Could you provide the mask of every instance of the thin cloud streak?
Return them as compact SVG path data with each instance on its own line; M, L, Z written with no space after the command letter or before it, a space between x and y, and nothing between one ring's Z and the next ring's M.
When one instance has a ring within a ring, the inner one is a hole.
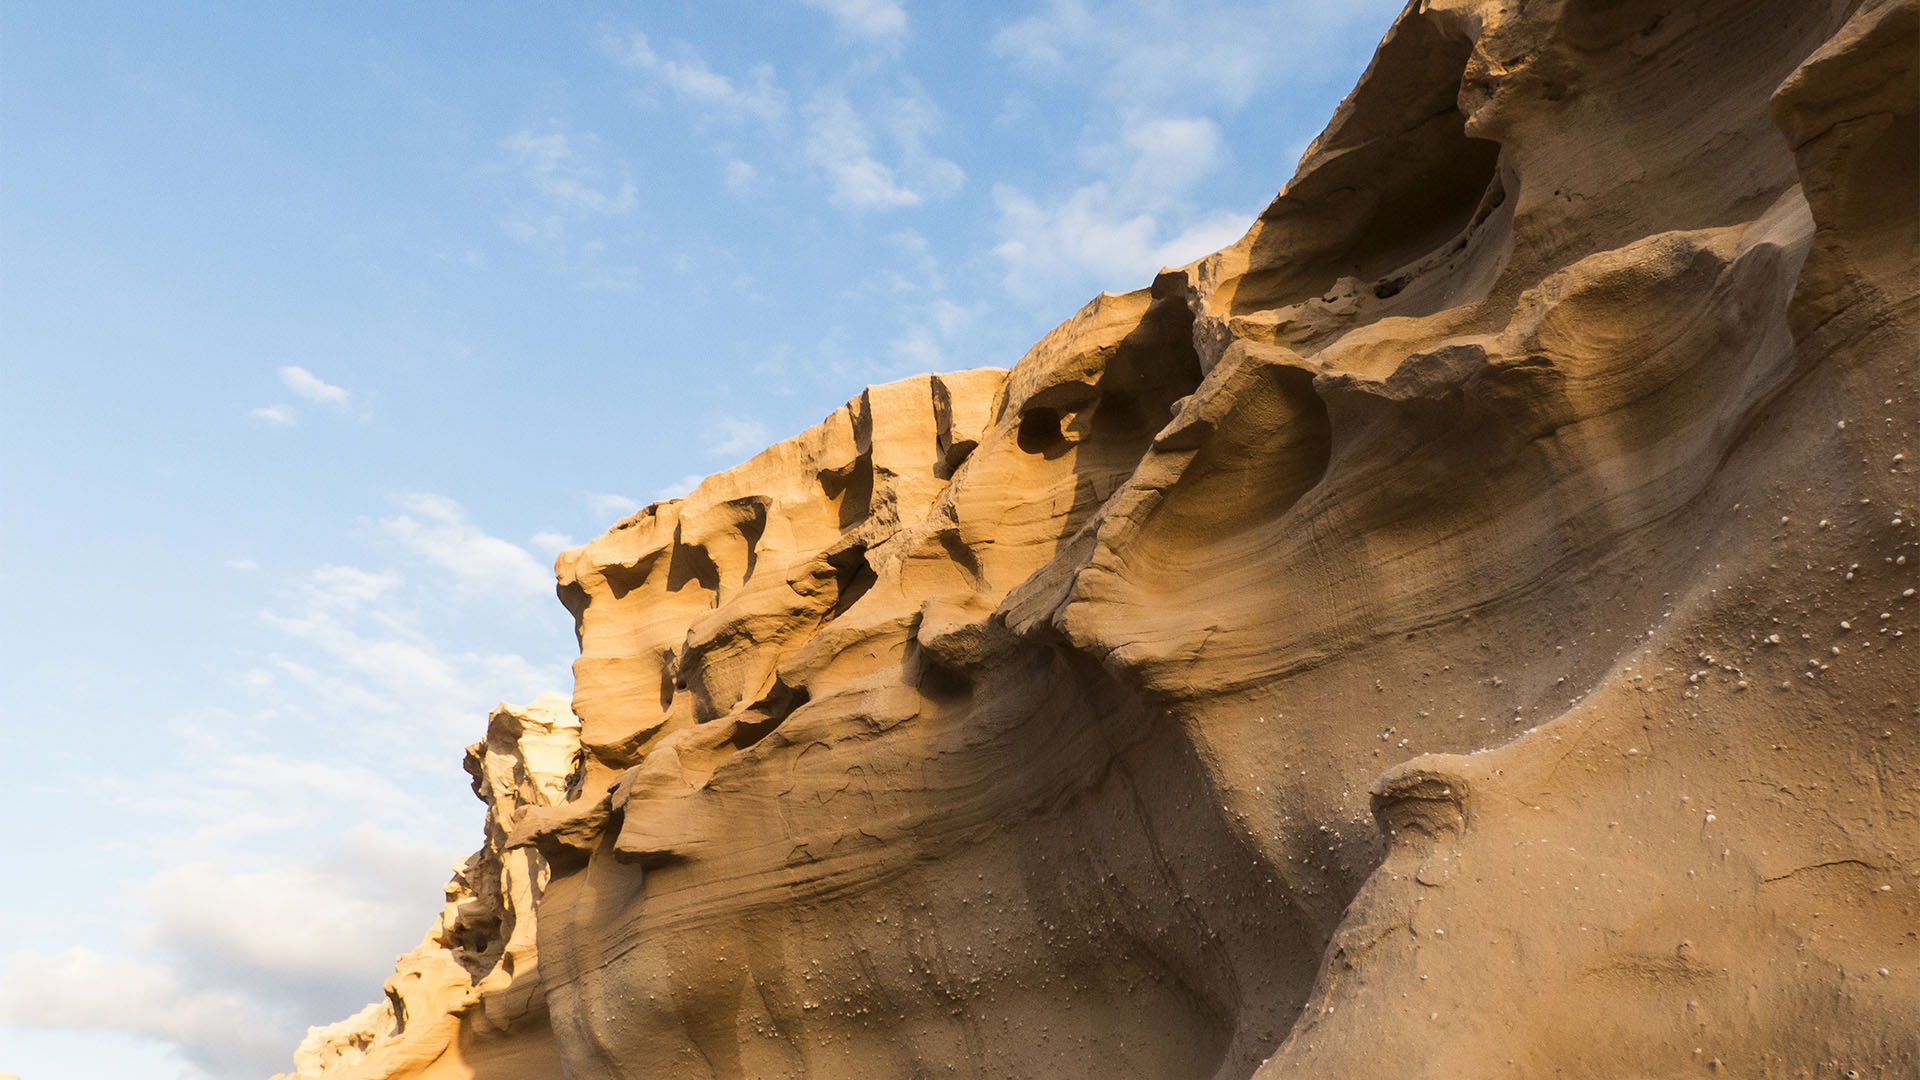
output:
M842 30L850 35L872 41L888 42L904 36L908 28L908 14L896 0L800 0L804 5L828 14Z
M680 46L680 59L661 56L644 33L632 32L622 35L606 34L601 47L626 68L647 72L677 96L728 118L752 117L770 125L781 120L788 106L784 92L776 85L771 67L760 65L751 70L750 82L744 85L713 71L690 47Z

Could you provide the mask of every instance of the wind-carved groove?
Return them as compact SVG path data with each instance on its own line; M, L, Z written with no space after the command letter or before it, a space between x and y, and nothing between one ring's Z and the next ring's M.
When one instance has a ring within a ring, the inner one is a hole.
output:
M861 453L846 465L838 468L822 468L817 475L822 492L837 510L839 527L844 530L864 521L871 512L874 484L872 455L870 450Z
M601 576L605 579L610 593L615 600L623 599L631 592L642 587L650 576L664 551L659 548L643 555L630 564L612 564L600 568ZM587 606L586 592L577 583L561 586L563 603L567 600L569 587L580 596L579 610L573 612L577 619Z
M949 561L960 569L974 588L979 590L984 584L983 572L977 555L966 543L955 526L939 530L937 538L943 552Z
M978 446L978 430L970 430L964 434L956 429L956 407L951 390L941 378L934 378L931 382L932 403L936 425L935 438L940 457L933 470L935 478L948 481Z
M828 620L837 619L856 603L877 581L876 575L866 556L867 548L862 544L855 544L826 555L825 559L834 570L835 599L827 615Z
M742 583L751 578L757 564L759 544L766 530L768 519L768 508L766 499L755 499L749 516L739 525L739 532L746 546L745 568L742 577Z
M1195 554L1229 536L1270 529L1325 478L1334 452L1333 430L1327 404L1315 389L1315 374L1294 364L1269 360L1238 344L1224 362L1238 365L1215 396L1226 404L1216 415L1187 418L1162 433L1160 446L1171 453L1192 453L1146 518L1135 541L1171 567L1184 566L1201 573Z
M660 708L663 714L670 708L676 691L685 688L678 675L676 652L661 648L658 653L660 667L659 690Z
M1506 199L1498 178L1499 144L1468 136L1457 99L1461 75L1472 52L1472 42L1438 15L1407 18L1383 46L1377 63L1429 74L1412 82L1418 93L1409 95L1408 81L1364 82L1353 94L1354 111L1370 118L1334 133L1262 215L1254 231L1252 269L1230 287L1230 313L1236 317L1300 307L1299 329L1281 339L1302 346L1379 315L1377 301L1403 298L1428 262L1438 264L1468 247L1463 241Z
M1497 172L1482 195L1478 206L1465 226L1453 237L1452 241L1380 279L1373 284L1372 295L1377 299L1390 299L1401 294L1409 284L1421 278L1446 269L1448 264L1465 253L1494 213L1506 205L1507 197L1505 185ZM1396 309L1396 314L1404 313Z
M683 542L677 534L669 562L666 588L669 593L682 591L690 581L711 594L717 604L719 587L719 574L717 566L703 546Z
M736 751L749 749L770 734L795 711L809 702L811 696L805 687L793 687L776 677L772 688L758 700L748 707L734 725L731 742Z

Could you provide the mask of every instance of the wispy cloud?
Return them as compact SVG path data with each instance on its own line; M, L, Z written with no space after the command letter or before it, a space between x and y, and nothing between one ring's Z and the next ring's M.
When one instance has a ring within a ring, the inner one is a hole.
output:
M815 95L805 110L808 128L806 156L828 182L832 202L851 209L871 210L910 207L951 195L964 184L964 173L956 163L935 156L927 149L926 139L938 122L938 110L917 91L888 101L886 129L898 152L898 170L877 158L870 129L843 94L828 89Z
M656 489L652 494L655 500L666 500L684 497L693 491L705 478L704 474L693 473L682 476L679 480Z
M396 497L406 513L380 521L383 532L417 557L422 558L450 576L460 590L497 597L547 597L553 589L552 572L525 549L504 539L488 534L469 521L458 503L444 496L416 493Z
M1163 107L1240 106L1264 89L1283 81L1315 77L1336 61L1337 50L1298 48L1300 42L1325 42L1347 28L1383 26L1403 0L1366 0L1337 4L1300 0L1255 4L1206 1L1172 6L1141 0L1048 0L1038 13L1008 23L992 38L991 51L1030 74L1088 82L1106 100L1122 107Z
M1225 151L1218 127L1206 118L1138 114L1127 118L1115 140L1089 148L1085 155L1104 175L1058 198L1045 202L1012 185L999 185L994 191L1002 240L994 249L1006 268L1006 285L1016 294L1047 302L1061 287L1089 285L1119 291L1145 286L1160 266L1183 264L1237 240L1252 220L1254 208L1199 210L1192 199L1198 184L1221 165Z
M471 730L475 717L497 700L531 698L564 678L557 666L532 663L519 654L447 646L422 623L422 601L431 599L433 609L445 608L461 598L471 618L475 605L487 605L495 618L526 611L527 594L499 596L475 592L476 574L447 585L412 585L392 571L373 573L350 567L329 567L301 586L293 602L261 612L262 622L283 637L280 648L267 654L266 665L276 676L278 709L298 715L346 713L364 717L380 717L455 740Z
M956 193L964 185L965 173L957 164L934 154L928 144L943 123L941 110L916 82L909 80L900 93L884 100L879 107L883 120L883 126L899 151L902 171L926 199L941 199Z
M1357 49L1403 5L1403 0L1359 0L1344 4L1281 0L1268 3L1204 0L1172 7L1147 0L1043 0L1032 13L1003 24L988 46L1017 81L1089 97L1101 103L1075 152L1086 172L1062 185L1005 182L994 189L1001 241L996 248L1011 292L1039 306L1053 306L1094 287L1126 290L1144 285L1158 266L1183 264L1240 238L1259 207L1223 204L1206 196L1199 182L1224 165L1228 147L1214 118L1254 105L1257 96L1310 87L1345 70ZM1010 107L1032 107L1018 92L1009 99ZM1275 107L1286 108L1286 100L1270 96Z
M285 579L276 573L229 577L233 589L263 589L257 632L202 681L229 701L141 721L158 727L145 767L172 778L163 786L109 770L88 792L108 817L147 825L102 841L113 870L97 897L98 933L39 944L22 939L0 964L0 1024L118 1034L173 1048L185 1080L245 1080L285 1070L306 1026L346 1016L377 996L395 955L411 947L428 927L450 862L480 839L474 814L434 792L458 791L460 749L483 730L488 707L566 685L564 616L555 618L552 635L523 632L533 589L550 590L545 569L529 551L486 534L452 499L412 494L387 518L367 521L358 536L380 548L374 559L341 559ZM257 570L253 560L234 559L234 570Z
M845 98L837 93L822 93L807 107L808 129L807 158L824 173L830 185L832 201L840 205L858 209L880 209L919 205L920 195L898 182L891 168L872 157L868 130Z
M947 366L945 353L938 339L928 327L918 326L910 329L890 344L889 353L894 362L903 370L913 372L932 372L940 370Z
M23 1026L125 1033L174 1045L190 1063L189 1080L264 1074L289 1064L288 1037L299 1038L291 1008L276 1016L251 994L229 987L190 984L173 964L142 957L103 954L87 947L73 947L58 953L17 953L0 973L0 1017Z
M304 590L309 599L325 607L352 609L377 600L399 587L404 579L395 571L368 572L354 566L321 565L312 572Z
M595 518L618 520L637 512L642 506L639 502L622 494L587 492L583 497L589 511Z
M753 420L729 415L721 416L708 430L706 451L709 456L738 458L758 451L767 447L770 441L767 429L761 424Z
M605 170L575 145L576 141L597 147L597 139L590 133L571 135L561 132L538 134L523 130L504 139L500 146L509 153L533 187L553 208L574 216L621 215L632 211L638 204L637 186L625 178L615 184L606 177Z
M906 33L908 26L907 14L897 0L801 0L806 6L822 11L831 16L839 27L850 35L870 40L885 41L898 39Z
M1000 213L1000 233L1006 238L993 249L1006 267L1006 286L1015 294L1044 300L1069 283L1077 289L1082 281L1113 292L1145 287L1158 267L1182 265L1231 243L1245 233L1254 211L1219 211L1191 221L1176 230L1167 226L1160 215L1130 206L1102 182L1078 188L1062 202L1045 206L1013 187L998 186L993 194Z
M484 252L476 249L469 249L462 252L453 252L437 250L428 250L421 252L426 256L444 263L460 265L472 270L481 271L487 268L487 258Z
M288 1068L292 1048L308 1024L347 1014L375 990L368 979L419 938L427 923L420 902L445 876L446 853L397 840L363 824L311 861L245 866L232 857L192 857L165 867L136 887L141 909L148 917L131 949L113 954L79 946L55 952L19 952L0 972L0 1018L15 1024L130 1034L174 1045L196 1080L261 1076ZM280 798L301 801L306 792L297 785L276 791ZM254 822L253 829L280 830L284 822Z
M594 292L631 292L644 280L639 269L624 258L632 228L618 225L639 207L639 189L620 164L618 157L592 131L549 131L543 134L523 129L500 142L510 168L526 186L515 194L498 224L508 237L551 258L554 269L573 279L579 288Z
M786 94L776 85L771 67L761 64L752 69L746 82L740 83L725 75L714 72L700 56L683 43L676 43L676 57L662 56L644 33L630 32L622 35L608 34L603 39L603 48L625 67L649 73L676 96L729 118L753 117L770 124L779 121L787 110Z
M276 404L268 406L258 407L249 410L249 415L255 419L276 426L290 426L297 423L298 419L297 415L291 407L284 404Z

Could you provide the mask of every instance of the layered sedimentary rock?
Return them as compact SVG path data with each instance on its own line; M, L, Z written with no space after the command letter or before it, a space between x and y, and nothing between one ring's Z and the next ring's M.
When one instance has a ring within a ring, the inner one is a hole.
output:
M1920 352L1915 3L1427 0L1410 6L1288 185L1240 242L1126 295L1101 295L1003 372L928 376L869 390L823 424L561 556L558 585L581 638L573 706L584 756L568 791L501 818L496 850L534 851L551 874L537 900L538 964L516 962L511 1017L463 997L435 1016L448 1075L714 1078L947 1076L1169 1078L1914 1075L1920 1059L1920 703L1916 357ZM551 1055L545 1072L498 1064L519 1053ZM353 1075L430 1075L412 1063Z

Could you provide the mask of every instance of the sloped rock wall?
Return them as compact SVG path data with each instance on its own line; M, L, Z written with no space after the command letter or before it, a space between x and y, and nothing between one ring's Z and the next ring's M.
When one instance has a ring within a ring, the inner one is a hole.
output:
M1240 242L1128 294L1098 296L1010 369L923 377L869 390L823 424L560 557L559 588L581 636L574 702L583 756L577 783L500 822L499 850L534 850L551 875L537 901L539 1023L520 1029L572 1078L1910 1075L1920 1064L1920 749L1916 358L1920 342L1914 2L1781 0L1429 0L1411 5L1291 181ZM493 1014L466 1004L456 1027L469 1042Z

